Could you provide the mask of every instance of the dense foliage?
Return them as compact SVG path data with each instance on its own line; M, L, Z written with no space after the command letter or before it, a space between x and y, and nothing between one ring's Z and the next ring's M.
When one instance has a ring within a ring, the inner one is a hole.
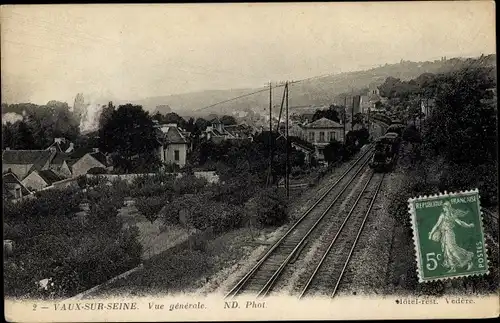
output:
M498 201L497 162L497 145L496 69L485 65L480 57L455 72L435 75L427 74L407 83L390 81L384 85L397 84L395 89L388 86L383 90L390 92L394 99L399 100L404 104L402 98L406 98L407 109L412 110L411 102L419 101L422 96L434 99L435 105L423 120L420 131L412 124L403 131L403 139L412 147L409 157L413 161L409 179L398 192L393 194L389 212L403 228L404 236L408 245L412 245L411 238L412 234L410 220L408 213L408 198L417 196L434 194L445 191L451 192L479 188L482 207L496 205ZM478 292L496 292L498 288L498 252L493 251L488 256L491 262L490 275L478 277L466 277L461 280L457 280L456 285ZM419 284L416 275L415 261L407 263L406 288L411 291L428 295L440 295L446 290L443 282L433 282L425 285ZM485 230L492 230L486 226Z
M497 114L496 95L496 68L488 66L483 63L483 58L479 58L458 71L444 74L424 74L414 80L407 82L392 79L388 79L380 89L386 94L402 103L406 107L402 114L409 116L420 113L420 99L434 99L435 105L427 117L423 118L421 132L414 126L407 127L403 134L403 139L416 145L416 152L422 151L422 157L432 161L442 157L445 163L439 186L444 190L451 191L472 189L478 187L481 192L482 201L486 205L497 203L497 185L491 174L496 173L497 155L497 135L496 118Z
M36 199L29 199L16 203L5 203L4 208L4 221L9 229L4 232L5 238L15 241L15 249L13 255L4 261L4 286L6 295L16 297L68 297L94 286L137 265L140 261L141 247L137 240L138 231L133 228L122 230L117 211L123 204L123 198L107 185L98 185L84 193L70 189L45 191L38 193ZM51 279L48 290L39 289L37 282L43 279ZM81 206L85 201L88 205L88 210L82 213Z
M343 108L342 107L338 107L334 105L331 105L328 109L324 110L320 109L315 111L312 120L315 121L322 118L326 118L333 121L338 122L340 122L340 117L337 111L339 110L343 110Z
M152 120L147 112L143 110L141 106L136 106L129 104L120 106L117 110L114 110L99 130L99 148L104 152L110 153L113 159L115 168L119 169L125 172L146 172L157 169L160 165L159 158L156 153L156 150L160 144L156 135Z
M254 142L244 141L238 142L224 141L219 144L208 141L202 142L192 154L191 163L196 166L201 166L207 169L216 170L224 175L227 171L234 174L245 172L249 172L259 183L265 183L267 179L269 164L270 139L269 132L263 132L254 138ZM285 174L286 154L286 141L283 137L279 138L274 132L271 137L271 144L273 148L273 164L272 175L274 184ZM290 161L290 167L299 166L304 166L304 154L289 145Z
M2 148L19 149L45 149L54 142L54 138L63 137L73 141L80 135L79 122L71 112L69 106L65 103L54 101L50 101L44 107L29 103L23 104L2 105L2 113L10 112L15 113L19 116L19 120L12 122L7 122L2 125Z

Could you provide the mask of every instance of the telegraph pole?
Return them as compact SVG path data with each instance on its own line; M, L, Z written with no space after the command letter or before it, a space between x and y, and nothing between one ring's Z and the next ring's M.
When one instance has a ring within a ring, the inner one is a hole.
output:
M372 106L368 105L368 128L369 138L370 136L370 113L371 107Z
M422 121L422 106L423 102L422 98L420 98L419 111L418 109L419 117L419 132L421 135Z
M286 125L285 129L286 135L286 191L287 199L289 196L289 171L290 173L289 166L289 131L288 133L289 128L289 124L288 120L289 116L289 95L288 80L285 85L286 91Z
M352 92L351 98L352 102L351 109L351 132L353 129L353 124L354 108L354 96Z
M343 144L345 144L346 126L346 117L347 99L347 94L344 98L343 114L342 119L343 117Z
M268 137L269 151L269 170L268 174L267 183L265 184L269 185L272 180L272 152L272 84L270 80L269 85L269 133Z

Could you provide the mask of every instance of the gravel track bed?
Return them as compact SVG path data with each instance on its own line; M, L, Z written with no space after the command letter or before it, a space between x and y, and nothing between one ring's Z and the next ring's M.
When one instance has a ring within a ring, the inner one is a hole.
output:
M309 241L302 251L301 255L297 259L294 263L287 266L283 274L284 279L277 284L275 288L277 292L282 290L290 294L300 292L302 288L306 283L330 242L333 237L340 227L346 216L356 199L362 188L368 179L369 170L365 167L365 171L360 174L354 185L344 199L341 204L329 211L329 216L323 226L320 226L318 232L310 237ZM358 216L357 214L353 214L352 217Z
M386 287L386 276L389 259L392 240L392 232L394 224L394 220L387 212L390 201L388 197L390 190L395 182L397 175L391 173L386 175L369 216L347 269L348 272L339 287L339 295L345 294L354 295L384 294Z
M317 185L306 190L297 198L292 201L289 206L289 210L290 222L276 229L267 235L263 235L257 240L257 244L263 244L256 247L255 244L247 251L243 252L244 256L235 264L228 266L215 274L211 277L209 282L197 290L199 293L227 293L256 263L266 252L272 244L276 242L293 224L301 215L317 201L317 199L329 189L331 184L335 182L352 164L356 158L362 154L360 151L352 160L337 167L319 181Z
M331 295L337 282L340 277L343 268L348 259L349 254L371 202L374 193L381 179L381 175L377 174L372 179L363 194L351 217L346 224L346 226L339 236L337 241L333 247L332 252L326 257L324 263L318 272L316 280L323 284L315 289L326 295ZM349 287L353 274L350 260L344 274L340 281L337 293L342 293L342 286ZM352 256L356 255L356 251L363 248L363 233L366 232L366 222L365 226L356 245Z

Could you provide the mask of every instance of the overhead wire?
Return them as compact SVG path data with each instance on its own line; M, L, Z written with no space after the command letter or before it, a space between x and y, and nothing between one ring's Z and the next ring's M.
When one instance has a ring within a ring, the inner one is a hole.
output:
M249 96L257 94L263 92L268 91L267 87L246 94L237 96L229 99L223 100L207 106L197 109L195 111L199 111L214 107L215 106L225 103L230 102ZM328 77L331 76L336 75L336 73L331 73L329 74L323 74L325 75L311 77L299 80L288 82L288 85L298 84L299 83L311 80L315 80ZM281 83L283 84L278 84L273 87L275 88L279 88L283 87L287 84L285 83Z

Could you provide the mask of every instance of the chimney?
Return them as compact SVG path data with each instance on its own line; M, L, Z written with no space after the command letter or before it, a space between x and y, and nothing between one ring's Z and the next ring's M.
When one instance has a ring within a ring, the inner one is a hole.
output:
M65 152L66 153L71 153L74 149L74 145L71 141L68 148Z
M6 147L5 150L10 150L10 147Z
M93 153L95 153L99 152L99 148L93 148Z

